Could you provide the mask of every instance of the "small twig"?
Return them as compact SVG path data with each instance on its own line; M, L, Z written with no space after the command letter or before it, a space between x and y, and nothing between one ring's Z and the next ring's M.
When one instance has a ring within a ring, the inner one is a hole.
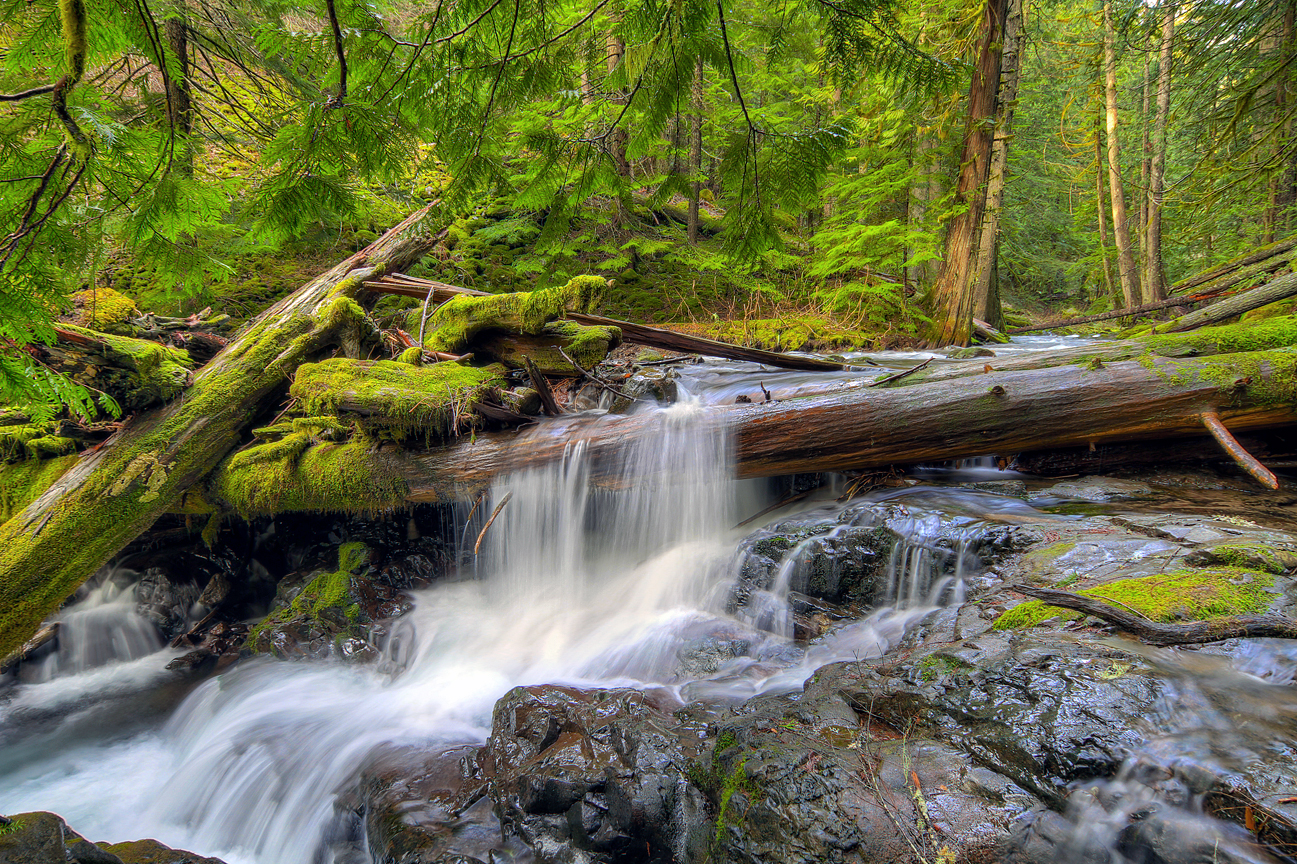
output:
M636 366L644 367L666 365L676 363L697 363L699 358L695 355L688 355L680 357L662 359L660 360L648 361L635 363Z
M479 554L482 543L488 530L500 514L504 507L512 497L513 491L508 491L496 507L487 521L477 538L474 549L474 555Z
M773 399L771 392L765 388L763 382L759 382L759 386L764 396L764 401L768 403L774 400Z
M560 354L580 372L594 383L609 392L617 396L635 401L640 401L635 397L630 395L608 384L597 377L592 373L581 366L560 347L556 347Z
M768 514L805 498L814 490L807 490L798 494L786 497L765 508L752 516L738 523L735 528L742 527Z
M922 369L931 363L934 358L930 357L921 363L911 368L892 375L871 382L864 386L873 387L899 380Z
M547 381L530 357L524 357L524 363L533 387L537 390L544 412L549 416L559 416L565 413L563 409L558 403Z

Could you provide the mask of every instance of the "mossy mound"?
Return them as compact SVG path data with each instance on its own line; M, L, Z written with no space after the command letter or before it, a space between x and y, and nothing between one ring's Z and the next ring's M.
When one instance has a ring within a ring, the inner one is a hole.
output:
M349 632L361 619L360 599L351 595L353 573L362 570L370 559L370 550L363 542L343 543L338 550L338 569L330 573L321 573L305 585L288 604L270 614L250 631L248 641L253 650L263 653L273 650L271 632L295 622L314 622L327 624L329 630Z
M402 506L408 488L403 480L383 473L366 442L318 443L312 432L294 432L280 440L242 450L227 458L214 472L211 487L215 498L229 504L244 519L290 511L373 514Z
M58 423L47 423L0 426L0 462L18 462L28 460L38 460L67 455L78 450L75 440L57 435Z
M382 432L386 437L422 439L426 442L449 439L473 426L471 405L501 385L503 370L498 367L477 368L449 362L417 366L397 361L363 361L336 358L299 367L289 393L309 415L354 416L367 430Z
M174 399L190 385L193 362L184 351L152 341L107 333L71 325L62 325L64 329L84 339L87 343L77 351L62 351L57 343L50 347L52 366L78 383L109 393L124 410L139 410Z
M73 309L66 318L70 323L102 332L126 336L134 335L136 328L131 321L140 315L139 309L131 298L109 287L100 287L77 292L71 295Z
M39 497L58 479L77 463L79 457L75 454L49 459L32 459L12 464L0 464L0 523L7 521Z
M570 358L583 369L589 370L601 363L613 349L621 343L620 328L608 326L584 326L568 321L555 321L546 324L536 336L520 336L502 333L488 333L481 336L474 343L474 356L498 362L510 369L525 369L524 358L530 358L542 374L558 376L577 376L582 373L566 358Z
M424 345L428 350L455 353L469 350L475 337L488 330L501 330L524 335L536 335L550 322L569 312L587 312L593 308L608 283L600 276L577 276L564 285L525 292L484 296L459 295L443 304L429 317ZM419 332L421 309L410 312L408 327L412 332Z
M1081 595L1113 601L1114 606L1135 612L1157 622L1168 623L1183 620L1203 620L1214 617L1261 613L1275 599L1269 590L1274 584L1273 574L1237 568L1213 569L1184 569L1157 575L1119 580L1077 591ZM1071 620L1082 617L1081 613L1057 607L1032 599L1003 612L994 624L995 629L1003 630L1033 627L1055 618Z

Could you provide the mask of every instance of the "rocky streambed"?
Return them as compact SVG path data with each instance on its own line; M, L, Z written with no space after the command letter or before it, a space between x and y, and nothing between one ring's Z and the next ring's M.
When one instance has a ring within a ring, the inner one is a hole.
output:
M502 599L474 593L472 544L486 516L430 506L387 520L285 518L244 526L213 553L186 547L138 551L136 574L108 574L131 587L115 601L174 643L118 660L112 686L89 685L103 661L60 674L44 668L68 650L72 629L9 671L0 698L2 861L173 862L211 860L154 843L122 844L147 834L230 861L437 862L1142 862L1273 862L1297 857L1297 646L1253 639L1173 651L1146 648L1093 621L1025 599L1013 589L1027 583L1089 592L1159 621L1268 610L1294 614L1297 537L1289 493L1256 492L1231 474L1195 469L1057 482L994 473L911 476L840 503L846 482L794 477L775 493L816 486L803 500L708 544L686 531L669 551L640 550L638 564L614 580L607 556L549 559L528 539L546 583L508 582L511 612L496 625L474 616ZM153 786L128 792L150 817L109 827L103 788L117 781ZM653 612L590 646L667 569L692 574L653 595ZM147 777L121 765L161 736L172 764ZM527 658L508 668L482 659L513 638ZM294 700L278 675L294 675L301 704L248 712L267 698ZM461 678L454 667L427 658L459 649L476 664ZM193 626L213 609L257 622ZM43 754L62 748L82 755L51 767ZM590 582L563 581L563 572L585 569ZM69 820L29 812L46 802ZM187 804L169 810L154 799L170 796Z

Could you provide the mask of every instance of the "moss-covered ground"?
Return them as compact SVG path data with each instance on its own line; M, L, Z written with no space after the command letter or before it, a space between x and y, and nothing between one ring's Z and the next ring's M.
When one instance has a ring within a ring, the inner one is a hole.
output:
M1192 568L1144 577L1119 580L1078 590L1081 595L1112 601L1117 608L1132 611L1156 622L1169 623L1181 620L1203 620L1214 617L1260 613L1276 598L1269 590L1275 581L1272 574L1240 568ZM1055 618L1068 620L1082 617L1081 613L1052 606L1040 601L1032 600L1017 605L1001 614L994 625L997 630L1033 627Z

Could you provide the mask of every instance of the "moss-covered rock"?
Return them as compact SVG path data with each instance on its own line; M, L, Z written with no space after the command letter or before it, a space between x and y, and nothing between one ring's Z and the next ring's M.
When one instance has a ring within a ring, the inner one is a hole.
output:
M72 295L73 309L65 318L70 323L102 332L126 336L133 336L137 330L131 320L141 315L134 301L129 297L109 287L100 287L77 292Z
M44 349L50 365L79 383L112 396L124 410L139 410L172 400L190 385L193 362L186 352L157 342L101 332L66 324L61 328L72 335Z
M1168 623L1180 620L1203 620L1214 617L1258 613L1264 611L1276 597L1269 591L1275 581L1271 574L1237 568L1186 569L1139 578L1122 579L1077 591L1086 596L1113 601L1114 605L1158 622ZM1052 606L1032 599L1002 613L994 624L996 629L1011 629L1033 627L1053 618L1073 619L1081 617L1081 613Z
M312 364L305 364L298 369L290 394L308 414L356 417L368 430L385 432L385 437L420 438L427 442L448 439L472 427L471 405L504 383L500 367L477 368L450 362L417 366L397 361L361 361L335 358Z
M546 324L536 336L520 336L501 332L480 335L474 345L475 356L497 362L511 369L525 368L524 358L530 358L542 374L557 376L578 376L582 373L566 357L572 358L582 369L589 370L600 364L621 341L620 328L607 326L584 326L568 321L557 321Z

